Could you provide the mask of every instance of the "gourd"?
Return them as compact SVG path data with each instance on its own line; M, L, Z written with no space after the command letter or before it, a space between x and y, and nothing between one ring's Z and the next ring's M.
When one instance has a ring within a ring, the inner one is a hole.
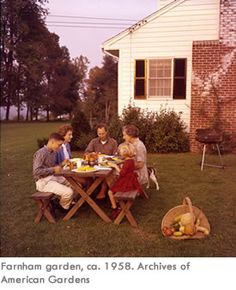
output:
M179 231L186 235L194 235L195 233L195 229L194 222L195 218L193 214L191 213L186 213L181 216L180 223L180 227Z
M189 224L193 224L192 225L194 224L194 219L195 219L193 214L189 213L185 213L187 214L183 214L181 217L180 222L181 226L185 226Z
M209 230L207 228L200 226L196 226L196 231L198 231L202 232L206 235L209 235Z

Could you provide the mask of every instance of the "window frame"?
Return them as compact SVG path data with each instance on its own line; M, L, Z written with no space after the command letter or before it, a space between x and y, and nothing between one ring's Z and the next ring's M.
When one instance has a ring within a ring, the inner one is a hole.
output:
M135 59L134 66L134 100L143 100L147 99L147 59ZM136 96L136 80L144 80L144 95ZM142 77L137 77L136 74L136 67L137 61L144 61L144 76Z
M152 57L154 58L140 59L142 58L135 59L134 66L134 100L146 100L150 101L165 100L186 100L187 96L187 61L188 61L187 57L176 57L178 58L170 57ZM150 60L171 60L171 89L170 87L171 95L169 96L150 96L149 91L150 87L150 68L149 63L150 65ZM179 77L185 80L185 97L174 97L174 81L179 78L174 75L175 71L175 60L178 59L184 59L185 61L185 76L183 77ZM136 80L138 80L140 79L144 80L144 94L145 95L136 97ZM144 77L136 77L136 62L139 61L144 61Z

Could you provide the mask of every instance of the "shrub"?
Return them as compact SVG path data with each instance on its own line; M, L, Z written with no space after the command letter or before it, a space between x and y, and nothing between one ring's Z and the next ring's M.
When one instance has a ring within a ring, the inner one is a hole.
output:
M117 142L119 144L123 142L122 131L122 126L123 124L121 120L118 115L114 115L111 120L109 124L109 136L115 139Z
M97 136L93 133L95 132L89 132L91 133L84 134L84 133L80 135L81 136L78 138L76 143L74 143L73 151L74 150L84 151L91 140Z
M39 149L43 147L43 146L47 144L48 140L49 139L45 137L41 139L39 137L37 140L37 144Z
M186 127L184 123L181 119L181 114L178 114L172 110L161 109L159 113L148 112L147 110L141 110L140 108L136 108L129 105L127 109L124 110L122 116L121 115L123 125L128 124L132 124L138 127L140 131L140 138L144 143L146 147L148 152L157 153L180 152L185 152L189 151L189 140L188 135L186 131Z
M139 128L140 134L140 138L146 146L148 152L157 153L180 152L185 152L189 151L189 140L185 125L181 118L181 114L178 114L172 110L162 109L157 113L150 112L129 105L128 107L124 109L121 116L114 115L109 124L109 135L117 140L118 144L123 143L122 132L122 127L128 124L132 124ZM96 136L96 132L91 131L85 115L81 112L72 120L72 126L74 130L73 135L74 135L72 149L75 150L84 150L88 144L90 140Z
M85 114L81 111L77 111L75 114L74 118L72 120L71 125L73 129L73 138L71 142L71 146L72 150L78 150L78 147L81 141L81 139L82 139L86 138L81 136L85 135L85 136L90 133L91 133L91 129L88 121Z
M147 114L149 114L141 109L136 107L132 107L130 104L128 107L123 110L121 118L122 120L123 125L131 124L136 126L139 130L140 139L143 141L145 141L146 131L147 131L148 119Z
M152 130L147 130L147 132L145 140L145 144L147 144L148 151L155 153L181 152L185 152L189 151L189 140L188 135L186 131L186 127L184 123L181 119L181 115L171 110L162 109L159 114L155 114L154 118L151 119L152 127L151 125Z

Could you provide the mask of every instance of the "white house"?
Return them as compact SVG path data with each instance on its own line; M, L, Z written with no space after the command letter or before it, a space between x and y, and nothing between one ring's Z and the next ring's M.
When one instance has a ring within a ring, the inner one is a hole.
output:
M160 0L159 10L148 16L122 32L104 42L102 46L105 53L109 54L118 59L118 107L119 115L130 102L138 107L158 112L161 107L165 107L173 109L177 112L182 112L182 117L189 128L190 124L191 96L192 60L192 49L194 41L215 40L219 40L219 26L220 0Z

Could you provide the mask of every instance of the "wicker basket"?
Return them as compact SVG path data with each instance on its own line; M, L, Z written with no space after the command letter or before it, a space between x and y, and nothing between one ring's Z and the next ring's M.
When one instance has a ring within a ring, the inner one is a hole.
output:
M183 201L183 205L180 205L173 208L168 211L162 219L161 228L162 229L165 227L170 227L173 222L175 217L179 215L184 214L189 212L194 214L195 218L200 220L200 226L204 227L208 229L210 234L210 225L206 217L202 211L196 207L191 205L193 204L192 203L189 197L185 197ZM173 235L169 236L170 238L179 240L186 239L200 239L205 237L204 233L200 232L196 232L196 234L192 236L185 235L177 237ZM162 230L163 236L164 234Z

